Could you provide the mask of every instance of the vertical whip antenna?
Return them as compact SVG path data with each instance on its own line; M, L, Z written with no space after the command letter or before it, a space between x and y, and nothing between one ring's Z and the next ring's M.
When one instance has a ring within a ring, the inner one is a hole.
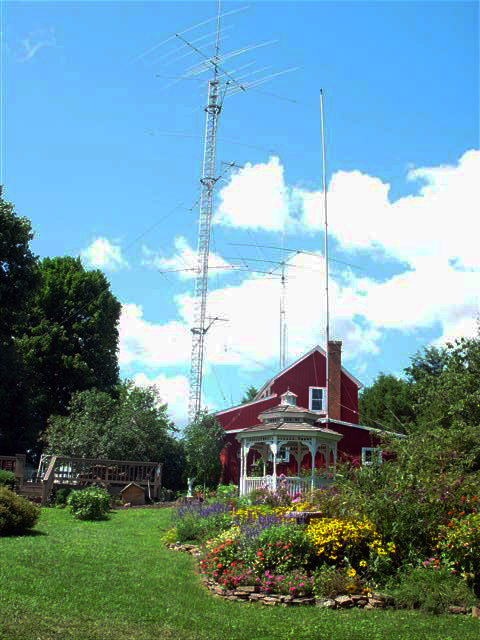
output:
M286 305L286 288L285 265L285 260L283 260L281 266L282 266L281 277L280 313L280 330L279 334L280 344L280 370L286 369L287 351L287 328ZM282 249L284 248L285 240L285 229L283 229L282 238Z
M321 128L322 150L322 157L323 173L322 178L324 199L323 197L324 219L324 231L325 235L324 244L325 266L325 283L326 305L326 390L325 409L327 422L329 415L329 403L328 399L329 387L329 358L328 353L330 337L329 318L329 281L328 258L328 228L327 205L326 163L325 137L324 128L324 101L323 90L320 88L320 106Z

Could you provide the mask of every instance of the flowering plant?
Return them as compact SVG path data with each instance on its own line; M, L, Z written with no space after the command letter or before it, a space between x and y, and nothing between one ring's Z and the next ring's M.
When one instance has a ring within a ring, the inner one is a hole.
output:
M257 584L259 584L262 592L267 593L277 593L294 597L311 595L313 591L313 578L303 573L296 573L273 575L267 570L262 577L257 579Z
M376 557L384 557L395 553L395 545L391 543L385 545L380 534L375 529L372 523L367 520L344 520L336 518L326 518L312 522L306 529L306 533L310 538L316 550L317 557L326 564L339 566L349 564L358 571L365 568L372 555Z
M452 518L446 526L439 527L438 549L443 559L447 561L453 562L456 570L462 573L467 582L480 592L480 514L460 512L457 516Z

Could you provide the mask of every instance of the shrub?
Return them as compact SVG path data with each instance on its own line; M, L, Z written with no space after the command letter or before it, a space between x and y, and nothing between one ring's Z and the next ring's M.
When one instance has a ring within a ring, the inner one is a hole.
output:
M53 504L56 508L65 508L67 505L68 496L72 493L73 489L70 487L63 487L56 490L52 500Z
M235 484L224 485L220 484L217 488L216 493L217 497L221 499L228 499L236 497L238 494L238 488Z
M439 541L438 548L443 558L454 565L456 571L461 572L467 580L468 583L474 587L477 595L480 595L480 513L466 513L462 511L458 515L450 520L447 525L439 527Z
M360 577L353 568L340 568L324 565L316 570L313 575L313 588L315 596L326 598L335 598L337 595L349 593L358 593L363 591L365 586Z
M13 490L15 485L15 479L16 481L15 475L14 473L10 471L0 470L0 486L5 486L10 489Z
M105 519L110 509L110 497L107 491L103 488L92 486L80 491L74 491L68 496L67 503L70 508L70 511L76 519L83 520L98 520Z
M201 542L210 539L214 538L224 531L228 530L232 525L232 520L228 506L223 501L207 503L196 502L180 506L174 514L173 517L177 533L177 541L181 542L192 541L196 540Z
M439 613L446 612L449 606L463 606L467 607L475 603L475 596L462 578L452 572L452 568L437 566L421 566L401 576L399 584L393 591L393 595L397 604L409 608L418 608L428 612Z
M32 528L36 523L40 514L40 510L31 503L24 499L16 495L6 487L0 487L0 535L22 534L28 529Z
M255 551L253 568L257 575L262 575L266 571L282 574L304 569L310 564L315 552L310 539L306 534L302 526L297 525L294 520L279 526L273 526L261 530L253 545Z

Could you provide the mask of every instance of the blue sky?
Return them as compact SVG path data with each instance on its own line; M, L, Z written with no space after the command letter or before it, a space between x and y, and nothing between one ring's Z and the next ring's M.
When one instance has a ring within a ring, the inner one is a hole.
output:
M218 174L232 161L243 167L226 174L216 192L210 264L274 271L273 275L210 270L208 314L229 319L209 329L203 403L214 409L236 404L250 383L259 386L279 369L279 261L287 259L288 361L292 361L325 339L325 312L319 90L325 91L330 247L331 264L331 337L343 340L343 363L358 378L368 385L380 371L399 374L420 347L462 335L474 335L479 306L478 211L479 141L479 14L477 2L222 2L223 11L240 10L223 18L222 53L269 40L277 41L224 63L238 74L260 71L251 81L295 66L300 68L243 94L225 99L218 128ZM81 255L86 266L103 268L122 306L120 359L122 374L142 384L156 383L179 424L186 418L193 283L190 272L164 273L195 264L199 188L208 72L194 79L175 80L202 59L173 40L148 51L171 35L215 16L216 2L7 2L3 1L2 127L1 180L18 213L31 218L36 235L32 246L40 256ZM193 40L214 32L214 21L184 34ZM319 255L281 253L281 245ZM208 46L214 36L196 42Z

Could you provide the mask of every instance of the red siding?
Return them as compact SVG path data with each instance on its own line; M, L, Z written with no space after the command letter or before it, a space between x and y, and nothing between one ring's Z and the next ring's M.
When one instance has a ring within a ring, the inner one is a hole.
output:
M280 404L282 394L289 389L297 395L297 406L308 408L309 402L309 387L326 387L326 357L321 353L315 350L312 354L287 371L273 382L270 392L275 396L257 402L230 409L217 414L217 419L227 432L252 427L260 422L258 418L259 414L269 408ZM369 431L332 423L330 427L344 436L338 445L338 451L346 453L355 457L360 457L362 447L372 446L372 437ZM358 424L358 386L342 371L341 376L341 420L347 422ZM234 433L227 435L226 439L227 445L222 453L222 461L224 465L223 482L227 483L232 482L238 483L239 477L239 445ZM253 462L254 454L250 451L248 463ZM304 464L311 464L305 457Z

